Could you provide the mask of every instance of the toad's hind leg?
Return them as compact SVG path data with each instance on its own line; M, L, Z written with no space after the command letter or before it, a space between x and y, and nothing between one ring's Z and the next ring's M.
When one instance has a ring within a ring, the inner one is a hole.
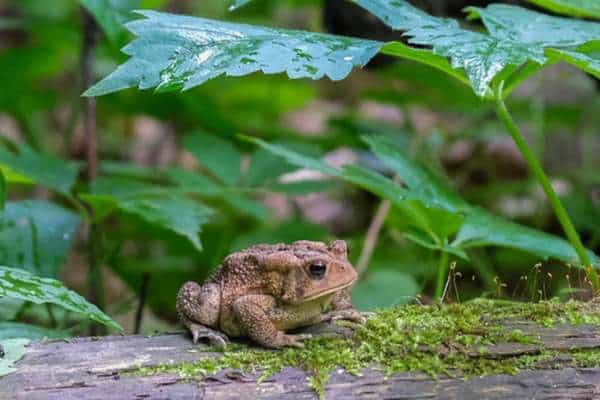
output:
M194 343L197 343L201 339L208 339L210 344L222 348L226 346L228 339L226 335L210 327L217 327L220 307L220 291L219 286L213 283L208 283L202 286L190 281L184 284L178 293L176 305L178 315L183 324L190 330Z
M275 300L273 297L264 295L247 295L241 297L234 302L233 309L236 319L247 336L262 346L270 348L280 348L286 346L303 347L303 341L312 337L310 334L287 334L277 328L271 319L268 310L273 310L275 307Z

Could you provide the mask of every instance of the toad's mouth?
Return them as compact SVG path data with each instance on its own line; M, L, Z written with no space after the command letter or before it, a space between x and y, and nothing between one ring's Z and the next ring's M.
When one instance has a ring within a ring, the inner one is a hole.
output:
M336 292L346 288L352 285L356 282L357 278L358 277L354 277L353 279L347 282L330 288L324 291L321 291L315 294L303 298L303 301L311 301Z

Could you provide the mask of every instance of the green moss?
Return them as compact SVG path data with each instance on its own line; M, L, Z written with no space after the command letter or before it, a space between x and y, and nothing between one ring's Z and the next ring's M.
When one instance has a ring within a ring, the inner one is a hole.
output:
M319 338L308 341L303 349L290 348L277 351L271 351L239 345L231 345L220 358L205 358L196 362L177 365L167 365L136 371L141 374L176 373L188 378L201 378L225 368L240 369L244 371L261 370L263 379L279 371L286 366L298 367L310 372L310 385L321 395L331 370L340 367L353 374L359 374L361 369L370 366L377 366L387 373L406 371L421 371L436 377L440 375L465 376L496 374L514 374L523 369L532 368L540 363L556 358L556 353L542 350L539 354L497 358L486 357L490 345L505 342L528 344L537 343L537 339L527 335L519 329L506 330L497 322L502 320L517 321L522 320L535 321L545 326L566 322L574 324L584 323L600 325L600 302L583 303L572 301L565 303L550 301L538 303L521 303L480 299L462 304L421 306L417 305L401 306L378 311L365 325L358 328L353 339ZM581 366L600 366L600 350L571 351L574 364Z

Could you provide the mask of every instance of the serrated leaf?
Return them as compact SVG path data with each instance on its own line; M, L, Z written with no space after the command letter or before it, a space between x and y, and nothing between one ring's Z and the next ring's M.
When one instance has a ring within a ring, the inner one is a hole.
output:
M58 280L36 276L24 270L0 266L0 298L7 297L28 301L38 304L49 303L56 304L71 311L84 314L90 319L115 329L121 330L120 326L100 310L94 305L89 303L77 293L68 289Z
M420 201L427 206L444 209L453 212L463 210L467 207L467 203L462 199L449 187L424 166L418 164L397 148L388 140L382 137L370 137L366 136L362 138L369 146L372 151L385 164L397 173L402 182L408 186L410 193L410 197Z
M460 72L454 71L461 68L465 72L475 93L481 97L491 98L491 84L504 73L506 78L520 66L528 62L544 65L548 62L544 48L556 47L565 48L576 46L599 37L597 33L600 25L596 23L549 16L519 7L506 5L491 5L484 9L472 7L467 8L470 19L482 17L489 34L462 29L456 20L431 16L403 0L354 0L357 4L371 12L385 23L394 29L403 31L410 44L429 46L435 55L446 57L450 60L451 69L439 59L433 58L424 51L410 51L401 47L384 47L383 52L422 62L440 69L461 80Z
M19 183L28 183L32 182L55 190L68 196L71 188L76 180L79 168L77 164L65 161L49 155L38 153L26 146L22 145L17 145L17 152L11 152L4 147L0 146L0 167L6 175L7 180Z
M0 216L0 265L9 265L23 269L43 277L57 277L60 268L63 264L74 239L74 235L81 222L80 217L75 213L49 202L32 200L17 202L8 202L4 211Z
M132 11L139 7L141 0L80 0L81 4L92 14L97 22L111 42L116 43L125 31L123 24L133 18Z
M0 322L0 341L8 339L22 338L32 340L58 339L65 338L70 336L68 332L60 330L50 329L39 326L24 323L14 322Z
M576 17L585 17L600 18L600 2L597 0L528 0L529 2L552 11L556 13L568 15Z
M581 45L593 40L600 40L600 24L595 22L583 21L547 15L515 6L500 4L493 4L484 8L474 7L465 8L470 19L481 18L490 35L499 40L508 40L515 43L530 45L538 51L543 51L544 47L568 48Z
M456 238L449 246L460 249L471 247L492 245L520 249L545 258L552 257L568 262L577 263L577 256L569 243L555 236L502 219L468 204L430 172L418 164L410 160L397 149L389 149L390 144L387 139L369 138L368 142L388 164L397 170L400 176L404 175L408 189L396 185L392 180L369 170L355 166L347 166L341 171L333 168L333 175L346 181L387 199L412 218L415 226L437 237L447 235L459 229ZM293 164L303 167L309 166L324 173L332 169L317 160L256 139L248 138L248 140L284 158ZM422 216L419 212L422 207L439 208L438 212L460 214L459 219L449 215L443 217L452 220L451 230L428 229L434 221L425 212ZM410 207L411 202L421 202L419 207ZM597 257L593 255L595 265L600 268Z
M200 239L201 226L207 222L212 214L212 210L198 202L189 199L185 197L172 195L168 196L153 197L149 196L135 196L119 199L118 204L119 209L138 216L151 223L172 231L188 239L198 250L202 251L202 245Z
M183 141L185 149L192 153L197 160L215 176L228 186L233 186L238 183L241 175L241 153L234 147L232 143L218 136L213 135L206 132L195 132L185 136Z
M326 76L333 80L340 80L348 75L353 67L365 65L378 51L383 43L366 40L347 38L324 34L268 28L151 11L139 11L146 18L130 22L125 26L138 37L122 50L132 57L111 74L85 92L85 96L97 96L136 86L142 89L173 90L190 89L220 75L241 76L260 71L269 74L286 72L291 79L306 78L319 79Z
M20 339L8 339L0 341L0 345L4 350L4 356L0 358L0 377L11 373L17 370L12 366L24 356L26 352L25 348L27 344L31 341L28 339L18 338Z
M451 19L434 17L402 0L355 0L355 3L371 12L389 26L396 30L403 30L405 36L409 37L408 42L415 45L431 46L433 53L450 59L451 66L455 69L460 68L464 70L476 94L482 97L489 94L491 84L495 76L509 65L520 65L530 59L542 64L546 61L542 50L523 45L515 42L499 40L485 34L467 30L460 27L457 21Z

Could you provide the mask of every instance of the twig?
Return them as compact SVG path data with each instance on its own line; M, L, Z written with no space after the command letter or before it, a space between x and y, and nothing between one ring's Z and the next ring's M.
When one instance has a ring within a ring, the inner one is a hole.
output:
M149 284L149 279L150 277L148 273L144 273L142 278L142 282L140 288L139 300L138 305L136 312L135 318L134 331L135 334L139 334L140 332L143 315L143 311L145 304L147 295L147 291Z
M391 207L391 202L386 199L380 202L375 214L368 229L363 245L359 258L356 264L357 273L360 275L365 271L378 241L379 234Z
M88 184L97 178L98 170L96 115L96 102L94 97L83 97L83 125L87 162L86 179ZM99 32L95 21L89 13L82 8L83 36L83 41L80 58L81 63L82 91L91 85L94 78L94 56L99 36ZM88 284L90 300L100 308L104 309L103 288L103 282L100 263L98 256L98 236L97 227L90 221L87 231L88 261L89 267ZM90 334L95 335L100 334L103 328L97 324L92 324L90 328Z

